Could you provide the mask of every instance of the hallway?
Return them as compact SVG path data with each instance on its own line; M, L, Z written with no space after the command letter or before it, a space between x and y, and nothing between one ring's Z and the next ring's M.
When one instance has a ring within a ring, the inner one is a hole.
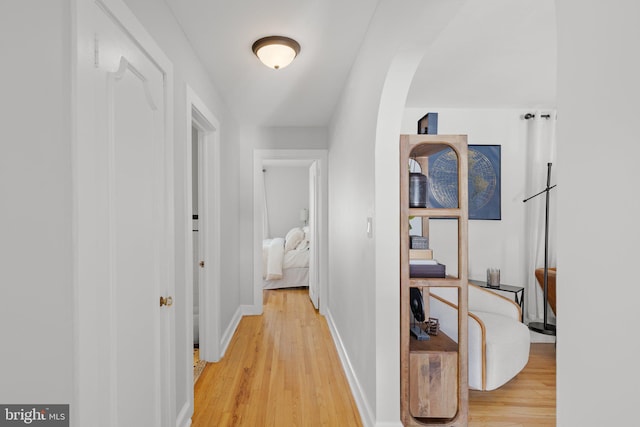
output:
M306 289L264 290L264 315L243 317L223 359L217 363L208 364L195 386L195 411L192 427L255 426L361 426L360 417L325 320L313 307Z

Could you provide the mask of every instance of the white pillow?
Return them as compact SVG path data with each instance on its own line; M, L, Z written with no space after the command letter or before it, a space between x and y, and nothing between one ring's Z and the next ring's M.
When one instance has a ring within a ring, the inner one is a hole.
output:
M304 233L304 240L309 241L310 241L310 230L309 226L304 226L302 229Z
M288 232L285 238L285 247L284 252L287 252L296 248L300 242L304 240L305 234L301 228L295 227Z
M302 250L307 250L309 247L309 241L307 240L303 240L296 246L295 250L299 251Z

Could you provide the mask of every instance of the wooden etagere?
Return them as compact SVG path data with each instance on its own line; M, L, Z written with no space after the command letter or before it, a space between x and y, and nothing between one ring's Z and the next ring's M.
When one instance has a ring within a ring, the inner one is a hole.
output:
M468 329L467 325L468 303L468 166L467 137L463 135L425 135L400 135L400 161L401 265L400 287L401 297L401 418L404 426L466 426L468 421ZM428 236L429 218L455 218L458 223L457 243L458 251L457 277L435 278L411 278L409 263L409 217L423 217L422 235ZM416 160L421 166L423 174L427 174L428 157L448 148L453 149L457 156L458 184L458 207L442 209L428 208L409 208L409 179L408 166L410 158ZM422 288L426 316L429 317L428 309L429 291L430 287L450 287L458 289L458 343L441 333L426 341L417 341L411 334L410 287Z

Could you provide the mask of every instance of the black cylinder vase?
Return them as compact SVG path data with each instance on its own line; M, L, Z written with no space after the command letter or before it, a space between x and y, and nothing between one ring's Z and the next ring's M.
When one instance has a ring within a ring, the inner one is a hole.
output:
M411 172L409 179L409 206L412 208L427 208L427 178L424 174Z

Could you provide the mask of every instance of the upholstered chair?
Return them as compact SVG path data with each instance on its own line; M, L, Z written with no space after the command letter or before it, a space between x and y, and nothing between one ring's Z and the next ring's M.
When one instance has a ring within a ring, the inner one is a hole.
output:
M528 329L521 321L521 309L515 302L488 290L469 284L469 312L468 316L469 344L469 385L470 389L487 391L499 388L517 375L527 365L530 348L530 334ZM450 288L431 288L429 303L429 316L439 318L440 330L457 342L458 337L457 312L457 290Z

